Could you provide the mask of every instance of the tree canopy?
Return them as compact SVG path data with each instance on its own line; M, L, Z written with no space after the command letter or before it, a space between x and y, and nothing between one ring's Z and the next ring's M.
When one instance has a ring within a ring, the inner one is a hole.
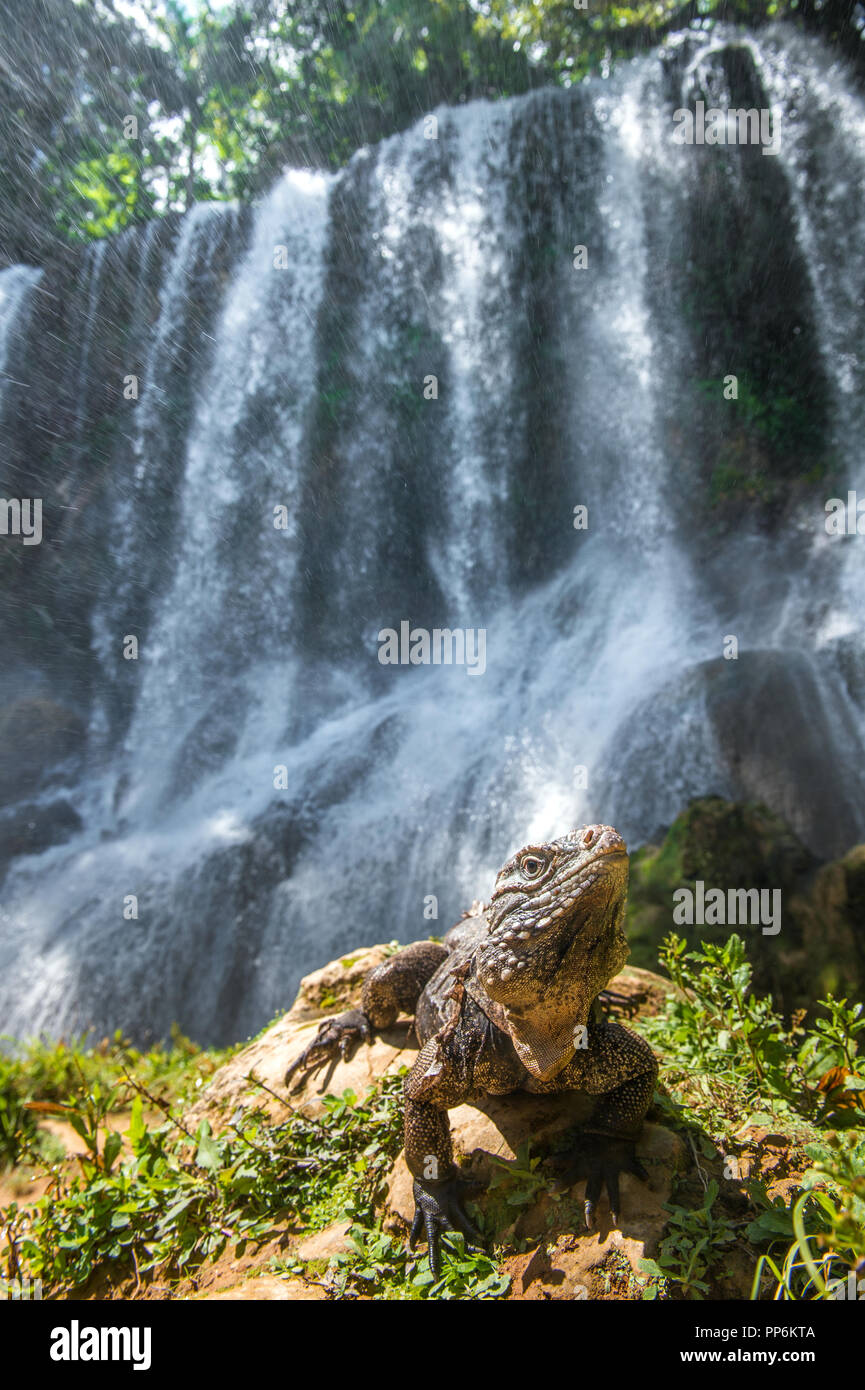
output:
M215 9L205 0L143 0L121 11L116 0L0 0L4 46L0 54L0 262L41 260L57 241L86 241L199 199L249 198L268 186L284 165L339 168L359 147L404 128L439 104L513 95L547 83L571 84L661 40L670 31L718 19L758 24L782 14L823 32L863 69L861 9L855 0L650 0L628 6L576 0L237 0Z

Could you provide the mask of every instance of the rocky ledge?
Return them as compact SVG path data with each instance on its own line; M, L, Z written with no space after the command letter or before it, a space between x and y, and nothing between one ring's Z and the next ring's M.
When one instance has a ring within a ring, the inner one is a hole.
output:
M602 1201L597 1228L588 1233L578 1220L585 1184L578 1183L562 1199L531 1178L521 1195L519 1171L505 1198L496 1182L477 1199L485 1210L498 1203L494 1218L504 1252L503 1267L511 1276L509 1297L519 1299L638 1299L643 1288L639 1260L654 1257L668 1218L663 1205L670 1197L676 1172L688 1164L682 1140L660 1124L648 1122L637 1151L651 1178L648 1185L624 1174L619 1228L610 1227L606 1203ZM193 1127L206 1118L214 1129L237 1117L239 1107L262 1106L262 1097L275 1121L284 1118L286 1102L310 1117L322 1113L324 1093L340 1095L348 1089L361 1096L387 1074L412 1065L417 1046L409 1019L403 1019L346 1062L339 1062L288 1097L282 1082L287 1064L307 1044L322 1018L359 1004L364 974L387 956L389 947L378 945L336 960L303 980L293 1008L235 1056L215 1076L185 1120ZM463 1104L450 1112L455 1151L462 1168L484 1180L522 1166L529 1141L534 1156L553 1148L575 1121L573 1099L565 1094L545 1097L522 1095L487 1099L482 1108ZM287 1231L283 1247L301 1261L316 1261L316 1281L274 1279L250 1266L238 1271L235 1283L201 1292L203 1298L322 1299L328 1260L346 1247L347 1223L311 1233ZM629 967L610 986L627 999L624 1013L655 1013L671 983L648 971ZM391 1168L384 1217L385 1230L407 1236L413 1208L410 1176L401 1154ZM252 1075L269 1089L265 1092L251 1082Z

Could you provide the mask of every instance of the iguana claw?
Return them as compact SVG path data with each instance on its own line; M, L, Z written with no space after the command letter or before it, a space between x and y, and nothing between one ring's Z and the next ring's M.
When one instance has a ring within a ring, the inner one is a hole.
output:
M372 1031L368 1018L359 1010L353 1010L327 1020L321 1024L315 1037L289 1067L285 1074L284 1083L287 1088L295 1073L300 1071L301 1075L295 1089L299 1089L309 1074L314 1072L327 1063L334 1063L338 1060L348 1061L361 1041L369 1042L372 1037Z
M483 1238L463 1209L464 1189L483 1185L453 1178L436 1181L415 1178L413 1188L415 1212L409 1239L409 1248L413 1250L422 1231L426 1236L430 1269L436 1281L441 1277L440 1237L444 1231L460 1231L470 1246L485 1249Z
M649 1175L635 1154L635 1142L589 1134L582 1137L574 1153L551 1164L557 1176L553 1188L560 1190L583 1178L587 1179L584 1206L586 1229L593 1229L597 1203L605 1188L609 1200L611 1224L617 1226L620 1203L619 1177L622 1172L629 1172L643 1181L649 1182Z

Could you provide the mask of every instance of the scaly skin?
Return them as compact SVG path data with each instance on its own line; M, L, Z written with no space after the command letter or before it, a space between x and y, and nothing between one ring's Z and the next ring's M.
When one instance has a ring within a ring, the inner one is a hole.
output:
M627 1170L645 1179L634 1146L653 1093L658 1066L648 1045L628 1029L605 1019L597 997L623 966L629 950L623 931L629 860L624 842L612 826L585 826L554 842L524 847L499 873L488 908L476 903L440 944L416 942L371 971L363 984L362 1009L323 1024L315 1040L290 1068L286 1079L320 1065L394 1022L399 1012L413 1012L421 1049L405 1084L405 1157L413 1176L416 1208L410 1244L425 1230L433 1274L440 1273L439 1241L442 1230L459 1228L471 1242L481 1240L463 1211L446 1112L455 1105L521 1090L537 1093L578 1091L587 1099L582 1138L561 1181L586 1177L585 1222L591 1227L601 1191L606 1187L614 1224L619 1203L619 1173Z

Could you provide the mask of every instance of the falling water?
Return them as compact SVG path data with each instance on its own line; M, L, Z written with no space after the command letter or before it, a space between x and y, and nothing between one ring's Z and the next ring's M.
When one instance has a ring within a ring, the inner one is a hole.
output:
M854 487L861 478L865 109L821 47L778 28L759 40L735 33L689 38L679 55L649 56L608 81L439 112L436 140L424 123L359 154L338 177L288 173L259 207L248 237L230 211L199 207L186 219L164 272L129 440L114 466L104 527L106 559L89 618L96 661L89 761L64 791L82 811L85 829L64 845L15 861L5 879L0 927L0 1021L5 1032L123 1026L141 1036L164 1033L173 1021L204 1041L235 1039L289 1003L301 974L351 946L445 930L516 846L595 817L616 823L634 845L648 839L696 794L765 795L818 850L836 852L865 831L860 765L865 704L860 629L862 560L852 544L827 538L821 499L802 497L773 535L745 518L720 544L688 498L689 479L672 464L676 422L684 414L692 337L675 295L687 268L673 252L694 196L692 151L671 144L671 112L694 82L718 82L724 47L744 46L785 132L779 156L795 250L807 270L801 322L814 332L829 385L832 443ZM486 631L486 669L382 666L377 633L401 624ZM173 404L178 374L174 353L195 302L195 274L227 235L234 248L188 408ZM720 644L739 633L745 694L733 699ZM0 276L10 305L34 279L17 268ZM96 256L92 257L84 312L98 292ZM751 716L759 726L747 758L740 755ZM130 632L141 642L137 660L123 659ZM779 684L790 694L786 714L772 705ZM588 508L588 530L573 527L576 507ZM164 444L170 414L181 446Z
M21 322L33 290L40 280L42 272L31 267L12 266L0 271L0 412L2 410L5 393L5 386L15 362L17 345L16 338L21 328Z

